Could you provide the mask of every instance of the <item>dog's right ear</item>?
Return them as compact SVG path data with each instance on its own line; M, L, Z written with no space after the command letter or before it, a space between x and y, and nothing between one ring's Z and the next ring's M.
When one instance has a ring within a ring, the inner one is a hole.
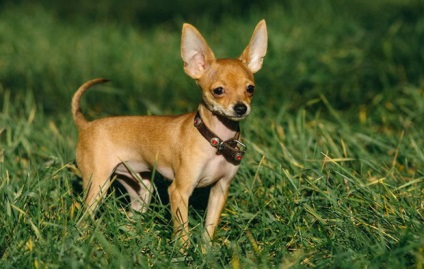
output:
M215 56L205 40L197 29L193 26L189 24L185 23L182 28L181 49L181 56L184 62L184 69L187 74L194 79L198 79L203 75L205 70L210 66L211 62L215 60Z

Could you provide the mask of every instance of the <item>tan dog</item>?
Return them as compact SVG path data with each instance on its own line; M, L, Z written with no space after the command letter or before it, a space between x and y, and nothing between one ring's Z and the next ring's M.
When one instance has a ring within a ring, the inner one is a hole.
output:
M72 97L72 113L79 132L79 137L76 153L76 161L82 174L84 187L87 192L86 203L89 212L93 212L111 184L111 173L124 174L126 179L119 179L127 190L131 199L131 206L134 210L145 211L150 202L153 189L149 172L154 171L173 181L168 190L169 194L175 234L179 236L183 243L188 240L188 200L195 188L211 185L205 224L205 239L212 238L227 198L230 184L238 169L245 147L239 140L239 121L251 113L250 104L254 91L254 83L253 74L260 69L267 50L267 33L266 24L263 19L257 25L248 45L238 59L216 59L211 49L196 28L189 24L184 24L182 29L181 52L185 71L201 87L203 100L197 112L176 116L125 116L104 118L88 122L84 117L80 109L80 99L84 92L92 86L107 81L103 79L94 79L83 84Z

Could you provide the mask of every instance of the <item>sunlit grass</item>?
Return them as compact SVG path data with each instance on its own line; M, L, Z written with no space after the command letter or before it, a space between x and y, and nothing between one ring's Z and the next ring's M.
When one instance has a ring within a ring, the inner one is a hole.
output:
M69 110L70 97L81 83L95 77L108 77L111 82L87 94L83 106L87 117L94 118L107 115L180 113L196 109L201 94L195 85L183 72L179 49L181 19L144 29L143 24L92 19L66 20L39 6L18 6L0 13L0 268L146 268L226 267L235 268L304 267L335 268L422 268L424 260L424 130L424 85L418 69L423 63L423 50L418 42L424 35L424 18L416 16L419 5L413 1L397 1L362 3L323 1L305 6L293 0L282 4L268 3L266 9L253 9L242 17L223 16L215 21L198 17L197 25L219 57L236 56L243 50L257 21L262 18L267 18L270 42L263 69L256 76L257 92L254 99L252 115L242 123L243 136L248 146L248 153L232 186L229 199L213 246L209 254L203 254L199 244L202 227L203 209L191 210L192 246L184 257L172 240L168 205L158 196L149 213L128 217L118 189L108 197L97 220L84 218L81 187L74 161L76 132Z

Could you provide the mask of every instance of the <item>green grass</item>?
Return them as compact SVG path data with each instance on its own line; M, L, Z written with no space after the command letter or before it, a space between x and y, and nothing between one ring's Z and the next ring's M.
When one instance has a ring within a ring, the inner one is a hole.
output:
M185 10L170 4L161 10L135 2L121 6L112 0L99 7L78 0L78 5L43 1L38 4L0 2L0 268L11 268L195 268L423 268L424 262L424 47L424 6L420 0L360 1L267 1L241 9L243 2L218 1L207 11L195 1ZM269 35L269 50L262 69L256 76L257 91L253 103L253 114L242 123L243 135L249 148L232 188L211 253L204 255L196 243L200 240L204 210L201 206L191 210L192 245L187 256L182 256L172 240L168 204L158 194L150 212L129 219L122 209L120 194L109 196L98 219L92 221L83 217L81 186L73 162L77 133L70 114L70 98L81 82L96 77L108 77L112 82L84 96L85 114L91 118L127 114L175 114L195 110L200 99L200 92L183 71L179 51L180 29L182 22L187 21L196 25L219 57L238 56L247 43L254 26L262 17L267 20ZM146 16L159 11L159 16Z

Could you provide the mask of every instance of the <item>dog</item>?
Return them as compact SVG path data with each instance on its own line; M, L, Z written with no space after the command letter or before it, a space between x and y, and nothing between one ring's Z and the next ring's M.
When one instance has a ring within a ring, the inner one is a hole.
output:
M239 58L216 59L204 38L194 26L186 23L182 26L181 52L185 73L197 82L202 92L202 100L196 112L175 116L126 116L108 117L90 121L86 120L80 108L80 98L90 87L108 81L101 78L91 80L83 84L75 93L72 99L72 112L74 121L78 129L78 141L76 149L76 161L83 179L83 186L86 192L85 207L92 216L111 184L113 173L125 176L126 180L117 178L129 193L131 209L145 213L150 202L153 190L151 173L156 171L166 178L172 181L168 189L174 229L174 237L179 239L184 245L189 240L188 225L188 202L193 190L198 187L211 186L206 214L204 238L211 241L220 219L220 215L226 202L231 182L238 170L246 148L240 139L239 121L247 117L251 112L251 99L254 94L255 86L253 74L261 69L267 49L267 29L265 20L261 20L257 25L248 45Z

